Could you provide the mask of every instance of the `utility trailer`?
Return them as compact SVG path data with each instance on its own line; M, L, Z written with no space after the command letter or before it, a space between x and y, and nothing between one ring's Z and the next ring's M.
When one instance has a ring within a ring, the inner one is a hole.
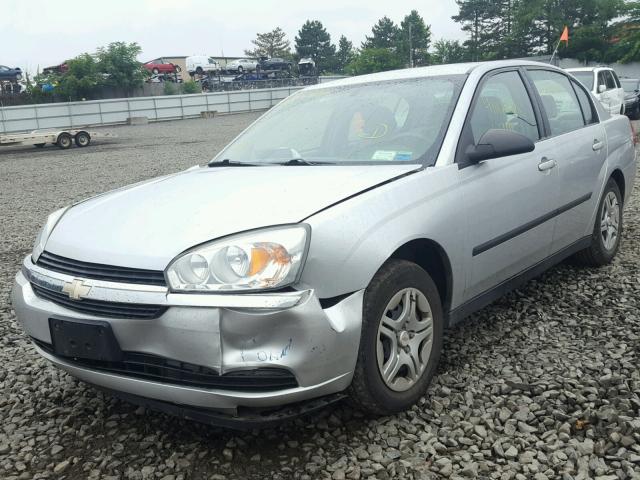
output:
M0 134L0 146L8 146L31 145L40 148L44 147L48 143L54 144L63 149L67 149L71 147L74 142L79 147L84 147L88 146L93 138L114 138L116 135L105 132L98 132L81 129L71 129L69 130L52 130L42 131L36 130L26 133L18 133Z

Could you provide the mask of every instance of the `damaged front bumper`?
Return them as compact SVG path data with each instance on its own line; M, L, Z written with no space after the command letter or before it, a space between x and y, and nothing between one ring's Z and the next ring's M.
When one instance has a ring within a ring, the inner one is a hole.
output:
M133 285L78 278L37 267L28 256L15 280L12 301L18 319L42 356L77 378L130 399L147 399L150 407L165 405L192 412L213 411L232 417L247 409L266 409L300 402L341 392L350 384L355 366L360 337L363 291L354 292L329 308L323 308L312 290L258 294L175 294L160 286ZM95 321L108 323L124 355L121 362L102 362L57 355L52 344L50 319L74 322ZM117 304L116 313L140 305L158 307L158 315L154 318L119 318L108 307ZM83 299L74 300L63 293L74 281L82 283ZM96 312L86 313L94 305L100 306Z

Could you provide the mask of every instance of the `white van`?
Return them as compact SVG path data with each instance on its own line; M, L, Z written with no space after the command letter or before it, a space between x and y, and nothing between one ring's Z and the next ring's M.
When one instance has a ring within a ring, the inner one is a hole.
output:
M218 63L211 57L201 55L188 56L186 60L186 65L188 73L193 76L195 74L201 75L204 73L212 72L216 72L220 71L220 67Z
M585 87L591 91L609 113L614 114L624 114L625 106L625 102L624 91L617 75L613 69L608 67L585 67L583 68L570 68L566 70L579 80Z

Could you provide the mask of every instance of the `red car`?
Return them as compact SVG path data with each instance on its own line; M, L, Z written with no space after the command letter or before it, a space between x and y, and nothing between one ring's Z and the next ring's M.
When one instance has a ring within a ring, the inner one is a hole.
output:
M143 67L154 74L164 73L162 74L171 73L177 73L181 71L180 67L163 59L164 58L160 58L144 63Z

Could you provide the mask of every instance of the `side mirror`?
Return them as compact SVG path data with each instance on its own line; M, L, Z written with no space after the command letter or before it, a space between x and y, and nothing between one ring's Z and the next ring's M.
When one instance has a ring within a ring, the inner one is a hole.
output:
M509 130L495 129L490 129L480 139L477 145L472 145L467 148L466 154L470 162L477 163L486 160L520 154L531 152L535 149L535 145L531 139L521 134Z
M598 93L602 93L606 91L607 89L606 85L599 85L598 88Z

